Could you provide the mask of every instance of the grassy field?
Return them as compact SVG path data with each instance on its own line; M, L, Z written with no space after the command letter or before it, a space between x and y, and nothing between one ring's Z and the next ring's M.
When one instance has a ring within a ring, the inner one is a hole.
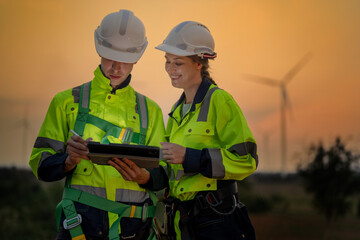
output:
M359 198L354 198L353 207L353 211L344 218L338 219L337 221L327 224L325 217L317 213L311 206L311 196L306 193L302 187L300 179L294 176L288 178L274 177L263 175L251 177L247 180L250 187L251 194L253 194L269 200L272 204L272 209L265 213L258 213L250 210L250 217L256 230L257 240L306 240L320 240L360 240L360 220L356 215L356 204ZM240 190L242 189L240 184ZM245 204L250 205L250 203Z

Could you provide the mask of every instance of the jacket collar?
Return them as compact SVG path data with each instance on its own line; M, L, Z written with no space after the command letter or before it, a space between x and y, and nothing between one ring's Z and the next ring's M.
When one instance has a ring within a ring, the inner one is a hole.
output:
M110 92L115 92L116 90L125 88L126 87L130 84L131 78L132 75L130 73L129 75L124 82L119 85L116 89L112 88L112 87L110 84L110 79L106 77L101 69L101 65L100 64L94 72L95 78L99 80L97 81L100 85L101 86L110 90L112 91Z
M209 89L212 84L209 80L204 77L202 80L201 84L200 84L195 96L194 100L190 109L189 112L195 111L196 105L197 104L202 102L206 95ZM174 109L173 107L173 111L168 114L171 117L173 117L173 113L180 104L184 101L185 97L185 93L183 92L180 98L176 103Z

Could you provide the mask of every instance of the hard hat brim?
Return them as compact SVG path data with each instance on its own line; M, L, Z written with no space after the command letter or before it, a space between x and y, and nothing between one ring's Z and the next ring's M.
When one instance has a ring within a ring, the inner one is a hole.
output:
M99 45L98 39L96 35L96 30L94 36L96 50L99 55L100 56L104 58L112 60L117 62L130 63L136 63L141 57L146 49L146 48L148 44L147 39L141 51L137 53L135 52L130 52L113 49L104 46L100 44Z
M165 52L168 53L179 56L185 56L198 55L194 53L192 54L186 51L163 43L154 48Z
M100 56L104 58L112 60L117 62L130 63L135 63L140 59L144 52L147 44L144 47L141 52L137 53L132 53L123 51L119 51L108 48L103 46L98 46L100 45L96 44L96 50L99 55Z

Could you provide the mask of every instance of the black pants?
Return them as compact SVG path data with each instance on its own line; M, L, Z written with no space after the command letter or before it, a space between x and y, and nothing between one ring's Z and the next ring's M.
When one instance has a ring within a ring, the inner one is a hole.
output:
M142 240L147 240L148 236L149 238L150 229L149 225L151 225L151 223L149 219L148 222L145 227L141 229L135 233L127 233L126 236L122 236L125 234L121 234L120 236L120 239ZM69 231L60 226L60 227L56 240L70 240L72 239L70 234ZM91 236L90 236L85 233L86 240L108 240L108 236L101 237Z
M253 226L248 215L246 207L242 205L241 209L239 206L231 215L224 216L213 213L209 214L209 213L204 214L200 213L187 222L180 225L180 227L182 230L183 240L187 239L206 240L256 240L255 231Z

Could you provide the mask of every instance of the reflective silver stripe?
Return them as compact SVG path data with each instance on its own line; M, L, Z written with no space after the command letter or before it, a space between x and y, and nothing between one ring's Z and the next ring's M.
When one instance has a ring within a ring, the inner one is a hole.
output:
M84 84L83 90L82 103L82 107L87 109L89 106L89 100L90 86L90 82L88 82Z
M147 129L148 124L147 119L147 112L145 98L142 94L138 93L139 102L140 106L140 110L141 112L139 113L141 117L142 128Z
M149 194L146 192L137 191L133 190L125 189L116 189L116 192L115 201L126 202L143 202L147 199L149 198ZM88 193L94 195L104 198L107 198L106 189L104 188L91 186L83 185L71 185L71 187Z
M45 159L53 155L49 152L45 152L47 151L41 153L41 157L39 163L38 167L39 166L40 166Z
M181 170L179 169L176 174L176 181L179 181L184 175L184 170Z
M210 148L208 150L211 158L212 170L212 178L218 178L220 179L225 177L225 168L223 164L223 160L222 156L221 151L220 149Z
M104 188L91 186L83 185L71 185L71 187L88 193L94 195L104 198L108 197L107 196L106 193L106 189Z
M34 148L50 148L54 150L54 151L58 153L62 153L65 152L65 146L64 142L63 142L56 140L48 138L42 137L37 137L36 142L35 140Z
M198 173L185 173L184 170L179 169L178 171L177 169L176 178L175 180L178 181L184 176L193 176L197 174ZM172 180L174 180L175 176L175 174L173 170L172 171Z
M74 103L79 103L79 98L80 94L81 86L79 86L72 89L72 94L74 98Z
M238 155L243 156L249 154L255 159L256 163L256 167L258 166L258 162L257 147L256 143L250 142L244 142L246 143L242 143L231 146L228 150L231 152L236 152Z
M213 87L215 88L210 89L206 95L202 103L198 117L197 121L200 122L198 121L206 122L207 120L208 115L209 111L210 102L211 98L212 95L215 90L220 89L217 87Z
M116 192L115 201L126 202L132 202L141 203L148 199L149 198L149 194L146 192L139 191L126 189L116 189Z

